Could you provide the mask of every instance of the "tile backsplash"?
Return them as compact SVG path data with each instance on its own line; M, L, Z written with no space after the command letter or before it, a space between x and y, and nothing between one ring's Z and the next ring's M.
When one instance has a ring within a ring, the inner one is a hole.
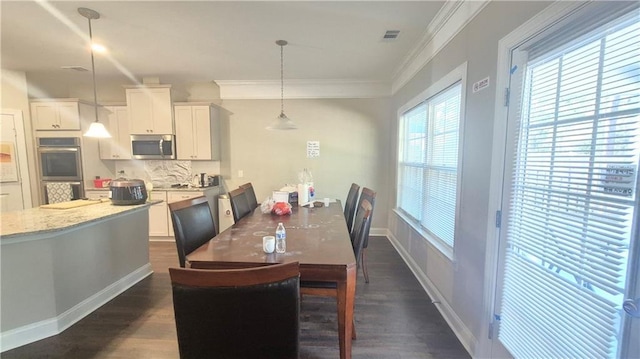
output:
M155 188L164 188L176 184L190 184L196 174L203 172L212 175L219 174L219 162L215 161L200 161L196 162L188 161L171 160L166 161L158 160L133 160L131 161L121 162L116 165L116 178L122 176L118 173L123 170L125 178L134 178L152 182Z

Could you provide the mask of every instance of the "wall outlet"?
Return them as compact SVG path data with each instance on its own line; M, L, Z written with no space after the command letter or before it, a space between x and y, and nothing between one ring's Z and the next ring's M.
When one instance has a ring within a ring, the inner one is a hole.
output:
M238 178L242 178L244 177L244 173L243 170L238 170Z

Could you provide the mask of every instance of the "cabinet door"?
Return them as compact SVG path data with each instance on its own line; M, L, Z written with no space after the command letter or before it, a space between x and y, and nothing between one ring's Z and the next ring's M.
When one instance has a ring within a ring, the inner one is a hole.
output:
M110 112L107 116L106 125L112 137L107 139L100 139L100 159L131 159L131 146L128 113L127 106L110 106L105 108Z
M164 237L168 236L168 218L167 213L168 209L167 202L167 192L163 191L153 191L152 196L152 200L162 200L163 202L154 205L149 207L149 236Z
M212 160L211 141L211 127L210 110L209 106L193 106L192 109L194 129L193 135L194 153L194 159L201 160Z
M55 103L31 103L31 113L32 117L33 125L36 130L52 130L56 129L59 123L58 116L58 111Z
M57 103L57 107L59 119L59 125L58 129L67 130L80 130L80 120L78 104L77 102L61 102ZM94 117L92 122L95 121Z
M203 196L203 192L195 191L178 191L174 192L167 192L167 203L171 203L179 201L186 199L198 197ZM168 227L169 236L174 236L175 234L173 228L173 224L171 219L170 212L167 205L167 215L169 219L169 229Z
M148 90L151 97L153 132L156 134L173 134L173 108L171 103L170 88L153 88Z
M192 106L175 106L175 117L176 139L176 145L177 159L182 160L194 160L194 145L195 139L193 136L194 130L192 116Z
M145 89L126 89L127 103L129 114L129 121L132 134L153 134L153 123L151 109L151 97L147 94Z

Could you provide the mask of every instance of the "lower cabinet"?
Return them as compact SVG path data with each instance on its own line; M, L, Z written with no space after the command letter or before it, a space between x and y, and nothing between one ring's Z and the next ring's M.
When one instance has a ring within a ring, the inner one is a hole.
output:
M149 208L149 236L158 237L168 237L168 228L169 220L167 214L168 214L167 195L167 191L152 191L151 195L153 200L162 200L162 202L154 205Z

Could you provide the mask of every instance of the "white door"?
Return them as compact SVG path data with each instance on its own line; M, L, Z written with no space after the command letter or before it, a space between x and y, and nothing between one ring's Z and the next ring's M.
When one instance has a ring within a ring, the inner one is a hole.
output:
M7 110L3 109L1 113L0 121L0 211L6 211L19 210L31 207L30 185L28 172L25 137L22 113L17 110Z
M527 53L515 51L512 60L511 97L506 141L499 257L496 276L496 321L499 325L498 340L492 340L492 357L640 358L640 242L639 169L640 161L640 21L633 11L630 16L623 16L568 43L553 37L554 46L548 46L542 51L534 44Z

